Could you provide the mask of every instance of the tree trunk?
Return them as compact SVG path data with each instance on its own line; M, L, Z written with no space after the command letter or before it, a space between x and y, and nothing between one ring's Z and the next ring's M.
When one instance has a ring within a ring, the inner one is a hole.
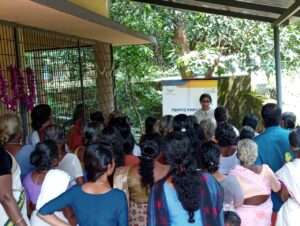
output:
M110 44L103 43L99 42L97 42L95 46L95 55L97 67L97 77L96 81L97 89L97 98L100 109L106 118L112 111L114 111L115 105L113 77L112 76L113 71L112 60L112 52Z
M183 55L190 52L189 43L186 33L186 32L184 24L184 19L181 12L180 13L176 13L177 17L175 23L175 32L174 41L178 46L180 51L180 55Z

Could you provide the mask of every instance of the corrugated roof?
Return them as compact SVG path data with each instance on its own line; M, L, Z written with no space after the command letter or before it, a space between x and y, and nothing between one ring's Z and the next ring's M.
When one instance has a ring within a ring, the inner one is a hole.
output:
M290 8L297 5L299 7L300 1L298 0L135 0L135 1L153 4L175 8L187 10L191 10L204 12L209 13L222 15L242 18L267 22L275 23L283 14L287 13ZM294 16L300 16L299 12L295 12ZM298 11L299 8L295 9Z

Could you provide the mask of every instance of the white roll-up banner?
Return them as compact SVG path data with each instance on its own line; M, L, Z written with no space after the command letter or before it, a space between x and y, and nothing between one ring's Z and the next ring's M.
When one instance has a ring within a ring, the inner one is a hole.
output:
M163 105L163 115L175 115L183 113L183 114L192 115L200 108L199 98L202 94L206 93L212 96L212 107L213 109L217 107L218 89L218 80L196 80L168 80L162 81Z

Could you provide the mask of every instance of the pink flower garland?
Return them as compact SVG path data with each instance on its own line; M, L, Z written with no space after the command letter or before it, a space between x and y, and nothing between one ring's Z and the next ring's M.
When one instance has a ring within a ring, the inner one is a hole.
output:
M8 90L9 86L8 83L5 79L3 74L1 70L0 71L0 101L5 104L8 110L16 111L19 103L24 104L27 109L27 110L31 111L34 105L36 96L35 91L35 83L34 79L33 72L30 68L26 68L26 76L27 84L28 88L25 88L25 83L24 78L22 73L18 68L14 66L10 66L9 68L11 77L11 91L12 89L11 96Z

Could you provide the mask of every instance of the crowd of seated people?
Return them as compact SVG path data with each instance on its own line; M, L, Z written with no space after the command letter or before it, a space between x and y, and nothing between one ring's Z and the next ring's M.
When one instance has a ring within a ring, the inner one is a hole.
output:
M277 104L267 104L262 107L261 114L262 121L254 114L245 115L239 126L231 123L230 116L225 106L218 106L213 113L210 107L211 97L207 93L199 99L205 102L208 113L204 110L197 112L195 116L180 114L175 116L167 115L160 119L150 116L146 118L143 132L139 140L133 135L130 119L118 111L106 118L99 112L93 112L87 120L83 104L78 105L74 111L71 128L67 131L60 125L55 124L50 106L45 104L37 105L31 113L32 131L27 138L25 143L22 142L23 133L19 116L14 113L0 115L0 225L7 226L68 226L227 226L298 226L297 218L300 214L300 129L296 127L296 115L290 112L283 113ZM257 130L259 122L263 125L263 129Z

